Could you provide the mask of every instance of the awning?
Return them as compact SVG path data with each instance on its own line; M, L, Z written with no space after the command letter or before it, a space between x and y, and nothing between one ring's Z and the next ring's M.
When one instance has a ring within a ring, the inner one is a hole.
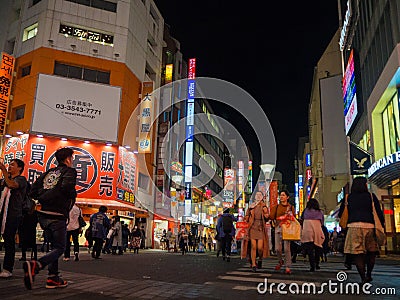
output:
M175 219L174 218L165 216L158 214L154 213L154 220L165 220L171 222L177 223L180 221Z
M129 211L137 213L144 214L148 217L148 212L145 210L137 207L127 202L115 200L92 199L84 198L77 198L76 200L76 204L81 205L85 205L91 207L97 208L103 205L107 207L108 209L125 211Z

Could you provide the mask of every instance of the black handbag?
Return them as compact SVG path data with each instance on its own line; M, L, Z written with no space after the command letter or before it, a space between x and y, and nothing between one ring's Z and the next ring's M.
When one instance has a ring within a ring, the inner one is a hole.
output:
M78 218L79 227L82 228L86 227L87 224L86 223L81 213Z

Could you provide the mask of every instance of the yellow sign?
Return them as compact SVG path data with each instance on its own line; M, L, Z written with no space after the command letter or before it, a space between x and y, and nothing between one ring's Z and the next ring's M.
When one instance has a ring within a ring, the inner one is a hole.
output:
M0 136L5 134L6 123L10 97L15 60L13 56L6 54L8 53L3 52L1 56L0 79Z
M153 102L154 98L152 94L153 90L153 82L142 82L142 99L140 109L139 137L138 152L141 153L151 153L152 122L153 124L153 106L154 108Z
M173 64L168 64L166 65L165 76L165 84L167 84L171 82L172 82L173 74Z
M304 192L303 188L300 188L299 191L299 214L300 216L303 211L304 209Z

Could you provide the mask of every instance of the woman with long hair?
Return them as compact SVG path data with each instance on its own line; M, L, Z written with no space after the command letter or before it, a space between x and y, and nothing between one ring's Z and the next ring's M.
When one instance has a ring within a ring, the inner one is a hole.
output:
M256 269L262 267L262 258L269 256L269 242L268 235L265 224L269 217L269 212L267 207L263 200L264 196L261 191L257 191L255 195L255 201L251 204L249 208L246 212L245 221L249 223L249 237L251 244L251 265L253 272L256 272ZM259 259L256 265L256 255Z
M322 227L324 223L324 216L322 212L319 207L319 204L317 200L313 198L308 200L306 208L303 212L301 218L303 225L301 235L301 241L305 250L309 257L310 267L310 271L314 273L315 269L320 269L319 265L320 259L322 255L322 247L325 237Z
M347 199L348 216L347 227L348 228L344 248L344 252L351 255L359 273L363 284L372 281L372 273L375 263L376 254L380 251L375 236L375 226L373 212L373 205L381 223L384 227L384 217L378 200L375 194L368 192L367 179L364 177L356 177L353 181L350 194ZM343 201L340 208L339 216L340 218L345 207L345 201Z
M290 195L287 190L280 191L280 204L271 208L270 219L272 220L276 220L275 229L275 248L278 258L278 264L275 268L275 270L279 271L284 264L286 265L285 274L291 274L291 269L290 271L291 263L291 259L290 241L284 240L283 242L282 235L281 219L285 217L285 215L290 215L295 216L294 207L288 202ZM282 256L282 241L284 248L285 261L283 261Z

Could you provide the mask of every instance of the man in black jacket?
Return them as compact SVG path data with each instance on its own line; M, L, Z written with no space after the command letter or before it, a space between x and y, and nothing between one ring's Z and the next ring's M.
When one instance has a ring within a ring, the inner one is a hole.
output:
M0 278L7 278L12 276L15 258L15 238L18 227L22 219L24 202L27 183L25 177L21 176L24 169L24 162L19 159L14 159L10 161L8 171L2 162L0 162L0 169L2 172L4 177L0 182L0 188L2 196L0 200L0 223L1 233L4 239L5 251L3 267L3 270L0 274Z
M63 280L59 275L58 268L58 259L64 253L66 245L66 225L70 210L74 204L77 194L75 189L77 174L76 170L72 168L73 162L73 150L70 148L62 148L56 151L55 156L58 163L58 166L49 170L40 176L33 184L31 188L31 194L32 198L37 199L41 205L41 209L38 215L40 224L43 230L48 234L52 247L52 251L42 257L37 261L33 260L23 264L24 272L24 281L25 285L28 289L32 289L34 278L35 275L46 266L48 266L48 272L49 276L46 282L46 288L58 288L67 286L67 281Z

